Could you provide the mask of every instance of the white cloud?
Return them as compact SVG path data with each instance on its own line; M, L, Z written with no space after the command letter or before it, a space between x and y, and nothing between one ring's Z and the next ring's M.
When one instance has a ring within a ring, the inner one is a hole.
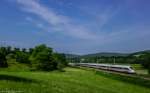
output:
M55 30L56 30L56 29L61 31L62 34L63 32L63 34L78 38L83 39L93 39L97 38L97 35L96 35L92 33L85 27L75 24L74 23L69 17L65 16L64 16L53 11L52 9L48 8L45 6L41 4L36 0L17 0L17 2L20 6L25 12L31 13L41 18L45 21Z
M63 41L61 37L56 41L51 41L55 46L54 48L62 49L62 50L75 52L81 53L92 52L92 51L96 52L101 51L117 50L121 51L124 50L128 50L145 49L145 47L149 47L150 45L148 40L150 35L149 26L150 24L143 24L146 22L142 22L139 20L135 20L137 21L131 20L134 24L131 23L130 27L126 22L122 22L125 24L120 24L116 25L111 21L112 17L118 17L122 15L120 13L124 12L124 7L121 6L122 4L117 7L111 7L111 5L105 6L103 8L99 7L100 5L98 4L98 7L94 7L90 5L86 5L87 9L86 7L82 12L81 7L78 12L81 12L81 18L74 20L55 11L50 8L43 5L39 2L41 0L16 0L18 4L21 8L24 11L28 13L33 14L37 16L36 18L32 18L28 17L25 19L32 22L29 22L35 24L38 28L42 28L42 31L47 31L56 33L61 34L69 35L69 36L77 38L73 41L66 38ZM108 30L110 29L110 31L106 31L105 28L103 32L103 26L107 25L108 23ZM36 21L37 17L41 17L40 21ZM81 20L82 16L83 17L86 15L85 19ZM121 21L123 20L117 19L115 20L117 21ZM76 22L78 22L83 25L76 24ZM45 22L48 23L48 27L47 24L45 26ZM113 28L109 27L109 25L113 26ZM82 39L87 39L85 40L80 40ZM93 28L94 29L89 29L89 28Z
M101 28L110 21L111 18L116 15L117 12L118 14L119 8L113 9L112 8L112 7L108 8L104 11L105 12L98 14L100 13L97 14L95 18L96 18L97 21L96 21L100 28Z
M34 21L33 20L31 17L27 17L24 19L30 22Z
M40 28L44 28L44 25L42 23L38 23L37 26Z

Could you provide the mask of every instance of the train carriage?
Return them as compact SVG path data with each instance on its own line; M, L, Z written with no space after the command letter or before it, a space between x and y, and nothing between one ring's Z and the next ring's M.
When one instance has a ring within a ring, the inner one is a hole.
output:
M107 64L103 64L89 63L70 63L70 65L75 66L80 66L93 68L106 70L115 71L119 72L128 73L132 74L136 72L130 67L132 66L118 65Z

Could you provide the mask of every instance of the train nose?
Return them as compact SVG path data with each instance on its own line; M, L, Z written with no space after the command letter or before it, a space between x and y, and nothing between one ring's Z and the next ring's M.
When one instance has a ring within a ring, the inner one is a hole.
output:
M135 71L133 70L131 70L130 73L135 73Z

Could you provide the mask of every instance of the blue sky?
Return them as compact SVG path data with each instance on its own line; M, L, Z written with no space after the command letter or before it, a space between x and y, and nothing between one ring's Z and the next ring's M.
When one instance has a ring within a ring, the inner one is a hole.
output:
M150 0L1 0L0 3L0 45L11 45L19 47L25 47L29 48L39 44L46 44L51 47L55 49L55 51L68 53L83 54L99 52L131 52L150 49Z

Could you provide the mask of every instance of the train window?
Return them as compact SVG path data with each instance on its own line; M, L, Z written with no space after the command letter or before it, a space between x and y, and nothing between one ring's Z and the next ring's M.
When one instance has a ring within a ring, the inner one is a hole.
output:
M124 68L122 69L129 70L128 68Z
M130 69L133 69L133 67L130 67Z

